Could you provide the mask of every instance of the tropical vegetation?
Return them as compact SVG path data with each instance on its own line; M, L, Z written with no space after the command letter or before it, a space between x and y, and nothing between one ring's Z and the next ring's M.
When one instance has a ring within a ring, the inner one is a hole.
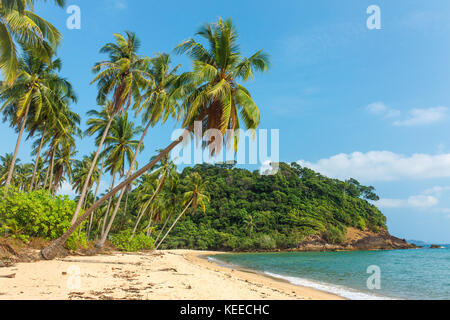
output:
M182 72L179 65L173 66L170 53L158 53L151 57L140 54L141 43L136 34L129 31L113 34L113 41L106 43L99 51L106 58L93 66L94 77L90 82L98 88L97 105L83 117L74 111L77 97L69 81L61 76L62 60L57 57L57 46L61 39L60 33L48 22L33 12L34 0L0 0L0 66L3 76L0 86L0 106L4 122L17 132L16 148L0 157L0 231L2 235L28 241L31 236L54 241L41 252L45 259L53 259L64 245L73 250L92 241L100 249L109 242L121 250L130 251L166 248L186 248L240 250L293 248L310 235L319 234L334 244L342 241L347 227L376 230L385 229L385 217L367 200L378 200L373 187L364 187L357 180L341 181L330 179L295 164L281 164L281 171L272 177L226 165L203 165L179 171L168 155L198 123L205 129L217 129L236 151L239 143L239 129L258 129L261 114L245 82L269 70L269 57L262 49L247 58L241 54L237 30L230 19L209 23L201 27L194 37L179 44L173 52L191 58L192 64L190 71ZM169 119L180 123L185 133L168 146L154 154L143 153L146 140L152 136L152 128L166 123ZM24 139L32 140L31 163L25 163L17 158ZM209 136L204 145L212 157L221 152L222 143ZM92 147L89 154L78 154L77 141L92 136ZM70 186L77 195L74 200L61 195L63 186ZM112 181L106 191L102 187L103 178ZM138 161L140 155L149 162L140 167ZM55 0L56 5L63 6L64 0Z

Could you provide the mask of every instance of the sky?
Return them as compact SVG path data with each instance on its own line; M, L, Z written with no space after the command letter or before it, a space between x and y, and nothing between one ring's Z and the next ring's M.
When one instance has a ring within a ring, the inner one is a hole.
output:
M93 78L91 70L94 63L105 58L98 50L105 44L114 40L112 34L128 30L136 32L142 43L140 54L151 56L158 52L170 52L180 42L193 36L202 24L216 21L217 17L231 18L238 28L242 53L247 56L263 48L271 57L271 71L245 84L250 91L261 112L261 129L280 129L280 161L300 163L331 177L343 179L354 177L364 184L375 186L382 200L376 203L387 217L389 230L397 237L440 243L450 243L450 53L450 2L443 0L426 1L412 0L383 1L379 0L318 0L314 1L284 0L277 2L265 0L190 1L110 0L68 0L67 5L77 5L81 10L81 30L69 30L65 23L70 15L64 10L44 2L35 9L38 13L52 22L63 33L64 39L57 53L63 60L62 74L72 82L79 98L74 110L83 115L90 109L96 108L96 86L89 84ZM169 121L164 126L152 128L145 142L145 150L139 158L140 164L149 159L156 149L167 146L173 131L181 125ZM13 152L17 134L4 123L0 127L2 152ZM381 29L369 29L367 23L371 16L366 10L373 4L380 8ZM77 144L79 157L94 151L92 138L86 137ZM19 155L22 162L30 161L30 141L22 145ZM190 70L190 60L174 54L172 64L183 64L182 70ZM62 191L71 192L66 184ZM105 179L103 188L109 184Z

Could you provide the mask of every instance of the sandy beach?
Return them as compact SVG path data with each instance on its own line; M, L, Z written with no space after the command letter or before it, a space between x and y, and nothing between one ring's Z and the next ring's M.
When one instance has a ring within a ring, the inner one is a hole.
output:
M149 253L124 254L120 253L86 257L69 257L52 261L41 261L30 263L20 263L10 268L0 268L0 300L109 300L120 299L155 300L332 300L343 299L337 296L309 288L297 286L245 270L234 270L220 266L204 258L204 256L218 253L186 250L174 250Z

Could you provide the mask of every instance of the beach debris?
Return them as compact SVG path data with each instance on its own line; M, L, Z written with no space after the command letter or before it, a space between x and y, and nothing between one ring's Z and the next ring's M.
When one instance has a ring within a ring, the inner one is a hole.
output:
M14 274L6 275L0 275L0 278L10 278L11 279L16 277L16 276L15 272Z
M174 268L166 268L162 269L158 270L158 271L163 272L178 272L178 270Z

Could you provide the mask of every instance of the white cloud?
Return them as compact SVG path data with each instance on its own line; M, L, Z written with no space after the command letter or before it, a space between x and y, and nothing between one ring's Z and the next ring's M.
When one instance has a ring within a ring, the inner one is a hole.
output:
M432 108L424 109L413 109L409 111L407 117L404 119L397 120L393 122L393 125L398 126L413 126L428 125L440 122L447 118L449 109L446 107L440 106ZM387 106L382 102L375 102L370 104L366 108L367 112L374 115L382 116L386 119L396 118L400 117L402 113L399 110L393 109Z
M422 109L415 109L411 110L407 119L394 122L394 125L399 126L410 126L427 125L440 122L446 118L448 113L448 107L434 107L436 108Z
M58 194L63 195L67 195L72 198L76 196L77 194L73 189L71 184L70 183L66 181L67 182L63 182L61 187L58 192Z
M407 199L381 199L373 204L381 208L433 208L433 211L444 213L450 213L450 209L444 208L435 208L440 202L440 198L445 191L449 191L450 187L435 186L435 187L426 190L418 195L412 196Z
M389 108L382 102L375 102L371 104L369 104L366 108L366 110L370 113L376 115L383 115L385 119L386 118L390 118L397 117L401 115L401 112L398 110Z
M299 165L312 169L330 177L341 179L355 178L363 182L386 181L392 181L406 179L426 179L450 177L450 154L431 155L425 154L415 154L411 156L407 156L387 151L372 151L367 153L355 152L351 154L339 154L326 159L322 159L314 163L303 160L298 161Z
M106 7L109 11L122 10L124 10L128 8L128 4L127 4L126 0L108 0L104 2Z
M380 208L429 208L437 206L439 204L439 200L434 196L420 195L415 195L417 196L412 196L407 199L381 199L374 204Z
M430 195L416 195L418 196L413 196L409 197L408 201L408 205L412 207L419 208L426 208L433 207L439 204L439 200L435 197Z

